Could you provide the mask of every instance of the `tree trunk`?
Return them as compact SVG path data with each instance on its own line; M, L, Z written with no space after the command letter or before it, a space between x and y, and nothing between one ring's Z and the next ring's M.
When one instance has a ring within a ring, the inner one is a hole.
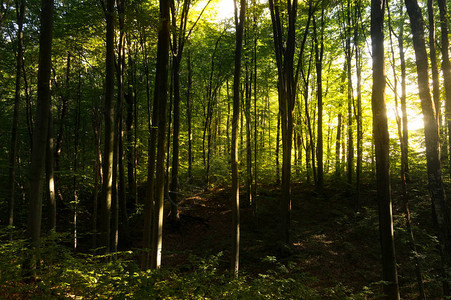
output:
M356 179L356 207L357 209L361 206L360 199L361 179L362 171L362 161L363 151L362 147L363 139L363 126L362 105L362 101L361 82L362 78L361 73L362 64L361 61L360 38L360 34L361 14L360 10L361 2L357 0L355 8L355 22L354 37L355 51L356 73L357 80L356 85L357 94L356 115L357 135L356 148L357 146Z
M157 148L155 198L155 208L153 214L153 230L151 250L151 260L150 264L152 269L160 268L161 264L162 239L163 219L164 190L165 176L164 172L165 152L166 113L168 82L169 43L169 29L170 25L169 4L169 0L160 0L160 24L158 34L157 59L156 64L156 72L154 96L154 105L158 105L158 125Z
M436 53L435 42L436 44L435 35L435 26L434 13L433 2L432 0L428 0L427 5L428 11L429 31L429 42L430 58L432 77L432 83L433 91L432 89L433 100L435 107L437 120L439 120L441 112L440 97L440 89L439 74L438 70Z
M138 198L137 191L137 186L135 174L136 166L136 145L134 145L134 141L137 137L134 131L138 123L134 122L136 110L135 103L136 98L135 87L133 61L131 51L130 43L129 42L128 51L128 62L129 66L128 71L128 91L124 96L126 103L127 112L126 121L126 143L125 147L127 163L127 168L128 186L129 192L128 194L131 201L135 202L135 205L137 205Z
M79 73L78 86L77 93L75 117L74 124L75 124L74 129L74 142L73 165L73 172L74 172L72 180L73 180L72 190L73 192L73 237L73 242L74 240L73 247L76 252L78 244L77 227L78 210L78 206L79 198L78 200L77 181L78 164L79 148L78 150L79 144L80 127L81 101L81 73Z
M232 217L232 225L233 231L232 236L232 254L231 269L234 276L238 276L239 264L240 236L240 213L239 190L238 154L238 140L237 136L238 130L238 124L240 112L240 88L242 44L245 18L246 2L245 0L241 0L239 19L237 13L237 5L236 0L234 0L235 10L235 24L236 28L235 47L235 56L234 60L235 64L234 71L233 96L232 136L231 151L232 188L232 208L233 212Z
M404 48L404 39L403 35L404 31L404 15L401 10L402 22L400 26L400 31L398 37L398 43L400 60L401 74L401 93L400 100L401 104L402 120L402 137L404 146L403 150L405 151L404 155L406 158L403 163L403 167L405 171L406 181L409 181L408 153L408 124L407 107L406 100L407 96L406 87L406 66Z
M445 0L437 0L440 12L441 39L442 63L442 69L444 82L445 92L445 96L446 116L448 131L449 138L448 143L448 152L451 157L451 66L449 56L448 20L449 17L447 11L447 4ZM451 159L450 160L450 166L449 171L451 175Z
M53 128L53 124L52 109L50 108L48 124L48 141L46 151L46 181L47 185L46 194L48 202L48 208L49 232L56 232L56 199L54 179L54 145Z
M16 68L15 94L14 101L13 122L12 122L10 151L9 162L9 175L8 179L9 197L8 207L9 219L8 224L10 227L14 226L14 217L15 195L15 188L16 166L17 153L18 129L19 115L21 95L21 79L22 73L23 51L23 26L25 10L25 0L16 1L16 12L18 30L17 28L17 45ZM12 233L9 238L12 239Z
M337 118L337 127L336 142L335 161L335 175L336 177L340 177L341 173L341 160L340 155L341 137L342 119L341 106L340 104L339 108L339 112Z
M103 181L102 176L102 167L101 142L102 122L99 110L96 106L94 109L92 125L93 127L95 143L96 154L96 158L94 168L94 180L93 203L92 226L92 249L96 249L97 245L97 231L98 207L99 183Z
M115 28L114 5L115 0L107 0L106 23L107 23L106 38L106 62L105 85L105 130L103 162L103 173L102 196L100 204L100 218L99 222L100 242L100 246L104 248L104 252L107 253L110 251L110 231L111 209L113 182L113 166L114 124L113 120L114 116L114 62L115 58L114 47Z
M30 198L28 232L31 239L33 249L38 250L40 243L41 224L42 214L42 196L43 176L46 153L46 148L48 140L48 128L51 103L50 85L52 41L53 29L53 16L54 4L53 0L42 0L41 5L41 14L39 62L36 117L35 126L33 132L33 142L30 175ZM37 254L35 254L30 263L26 264L32 272L36 269L36 265L38 261Z
M249 64L247 60L245 65L246 75L246 79L245 98L244 109L246 132L246 193L245 206L251 206L253 201L252 194L253 173L252 170L252 148L251 125L251 102L252 80L253 75L251 71L253 70L249 71Z
M295 42L296 32L295 27L297 15L297 0L287 0L287 34L285 43L282 33L282 25L278 1L269 0L269 4L273 29L273 34L278 74L278 92L279 108L281 119L283 155L282 170L282 187L281 210L282 215L281 230L281 241L288 244L290 240L291 208L291 152L292 148L293 114L297 82L294 70L294 64Z
M392 206L390 180L389 149L389 138L388 127L385 103L385 73L384 50L384 15L385 5L384 0L372 0L371 5L371 28L373 68L372 106L373 116L373 132L375 144L376 158L377 195L378 199L379 217L379 227L382 259L383 279L388 284L384 285L384 292L387 299L400 299L398 284L393 231Z
M421 14L421 10L416 0L405 0L405 2L410 19L410 24L412 31L418 77L418 86L424 120L424 124L426 148L427 167L430 196L431 194L434 221L437 227L443 270L442 274L444 295L448 297L450 293L449 286L450 277L448 273L448 269L451 265L451 238L449 209L446 200L441 171L440 150L438 127L438 123L435 112L435 107L431 97L429 86L428 61L424 38L424 22Z
M348 16L347 16L345 49L346 57L347 81L348 85L347 86L347 124L348 134L347 169L347 181L350 186L352 183L354 168L354 156L353 133L353 115L352 111L353 97L352 75L351 70L352 65L351 60L351 26L352 28L351 19L351 0L348 0L347 3L348 8L347 10Z
M280 111L277 116L277 128L276 143L276 147L275 151L276 155L276 184L280 184L280 166L279 157L280 133Z
M324 11L322 9L322 22L320 36L320 42L318 42L317 29L315 17L313 19L313 30L315 45L315 61L317 76L317 103L318 111L317 132L318 130L317 143L316 153L317 159L317 176L316 187L318 191L322 191L324 185L323 150L324 150L323 143L323 100L322 77L322 64L324 49L323 37L324 21L323 17Z
M187 112L188 134L188 181L189 183L192 179L192 127L191 122L192 124L191 117L192 119L191 99L192 79L191 58L191 51L189 51L188 54L188 76L187 97L186 103L187 107Z
M65 119L67 115L68 109L68 103L70 92L70 86L69 88L70 80L70 74L71 56L70 52L67 53L66 70L65 90L65 94L62 97L62 103L61 114L59 118L59 127L57 137L54 154L55 158L55 169L59 172L59 162L62 150L62 142L64 133L64 129Z

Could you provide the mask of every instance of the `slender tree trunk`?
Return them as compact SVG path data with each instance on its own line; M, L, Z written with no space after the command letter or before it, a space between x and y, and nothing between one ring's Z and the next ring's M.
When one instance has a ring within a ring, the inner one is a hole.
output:
M435 107L437 120L439 120L441 112L440 97L440 88L439 75L437 63L436 50L435 46L436 42L435 37L435 20L434 15L433 0L428 0L427 5L428 11L429 31L429 44L430 58L432 77L432 85L433 89L432 90L433 100Z
M447 123L449 140L448 141L448 152L451 158L451 67L449 56L449 49L448 26L448 21L447 4L445 0L437 0L439 8L440 14L441 38L442 65L441 65L444 80L445 94L446 118ZM449 161L450 164L449 171L451 175L451 159Z
M403 167L405 171L405 175L407 183L409 180L408 153L408 126L407 105L406 100L407 96L406 87L406 66L404 48L404 15L401 9L402 22L400 25L400 30L398 36L398 44L400 60L401 74L401 93L400 100L401 104L402 120L402 137L404 146L403 151L405 152L404 155L406 158L403 163Z
M189 48L188 57L188 76L187 97L186 103L187 107L187 112L188 134L188 181L190 182L192 179L192 124L191 117L192 119L191 99L192 79L191 58L191 52Z
M50 108L48 124L48 141L46 151L46 181L47 185L46 194L48 202L48 208L49 232L56 232L56 199L54 179L54 145L53 128L53 124L52 109Z
M429 184L429 190L431 195L434 221L437 227L443 268L443 288L445 297L450 295L449 281L450 280L448 272L451 265L451 239L449 210L444 189L441 171L440 150L440 145L438 129L438 123L435 112L435 106L431 97L429 86L428 61L424 38L424 23L420 8L416 0L405 0L405 2L410 19L410 24L412 31L418 77L418 86L424 120L424 124L426 147L427 168Z
M74 125L75 123L74 132L74 142L73 165L73 171L74 173L72 178L73 182L72 188L73 192L73 240L74 241L73 246L76 252L78 245L77 225L78 211L78 204L79 200L78 193L77 180L79 149L80 122L81 114L81 73L79 73L78 87L77 92L76 107Z
M373 67L372 107L373 115L373 130L376 152L376 169L378 202L379 214L379 223L383 276L383 280L388 283L384 286L384 292L387 299L400 299L396 265L394 239L393 230L392 207L390 179L389 150L389 139L387 117L385 103L385 73L384 50L384 16L385 4L384 0L371 0L371 31L372 45Z
M153 214L153 230L151 252L151 260L150 264L152 269L160 268L161 264L162 240L164 192L164 184L165 176L164 172L165 152L164 148L165 144L166 122L166 112L168 84L167 78L168 74L169 50L169 29L170 25L169 4L169 0L160 0L160 24L158 34L157 59L156 66L156 72L154 101L158 103L158 125L157 148L155 198L155 208Z
M280 165L279 158L280 132L280 111L277 116L277 128L276 143L276 147L275 151L276 153L276 184L280 184Z
M173 91L174 93L173 122L174 126L173 133L173 145L172 168L170 185L171 213L171 219L174 223L179 221L178 204L179 176L178 172L179 168L179 147L180 125L180 58L181 57L177 56L173 58L173 67L172 69L174 81Z
M246 81L244 110L246 129L246 194L245 205L247 206L252 205L253 198L252 197L252 185L253 181L252 166L252 148L251 125L251 102L252 80L252 69L249 73L249 64L246 60L245 72L246 70Z
M68 110L68 103L70 92L70 75L71 55L69 51L67 54L66 68L65 93L62 97L62 103L61 114L59 118L59 125L57 138L56 142L54 155L55 157L55 169L59 172L59 161L61 156L64 131L65 118L66 118Z
M315 43L315 61L317 76L317 103L318 111L317 132L318 130L317 143L316 153L317 159L317 176L316 187L319 191L323 190L324 183L323 150L324 150L323 143L323 100L322 77L322 64L324 48L323 37L323 27L324 29L323 14L322 16L322 26L320 35L320 42L318 42L317 29L315 18L314 16L313 21L313 30ZM322 10L322 14L325 12Z
M94 169L94 180L93 203L92 226L92 249L96 249L97 245L97 232L98 206L99 188L100 190L99 181L103 183L102 174L102 167L101 142L102 122L99 110L97 107L94 110L92 126L93 126L94 136L95 141L96 157Z
M347 82L348 83L347 88L347 124L348 134L347 169L347 181L350 186L352 183L354 168L354 155L353 132L353 116L352 109L353 95L352 76L351 69L352 65L351 60L351 26L352 28L351 19L351 0L348 0L347 2L348 10L347 8L348 17L347 15L346 36L346 50L345 48L346 56Z
M13 122L12 122L10 151L9 162L9 175L8 180L9 195L8 210L9 216L8 225L12 227L14 223L15 189L16 165L17 154L18 128L21 93L21 79L22 73L23 51L23 26L25 10L25 0L16 1L17 33L17 43L16 66L16 71L15 94L14 101ZM9 238L12 239L12 233Z
M360 10L361 8L361 4L360 0L356 2L355 11L356 15L355 20L354 38L355 50L356 74L357 80L356 84L357 96L357 111L356 115L357 135L356 148L357 146L356 179L356 208L359 208L361 205L360 199L361 181L362 170L363 144L363 126L362 105L362 101L361 82L362 78L361 71L362 65L361 61L360 38L360 34L361 14Z
M104 248L104 252L107 253L110 251L110 231L111 211L113 184L113 174L114 130L114 124L113 120L114 116L114 62L115 58L114 47L115 25L114 8L114 0L107 0L106 23L107 21L106 40L106 58L105 93L105 126L103 170L102 197L100 204L100 218L99 222L100 242L100 246Z
M337 127L336 142L335 161L335 173L336 177L340 177L341 173L341 160L340 156L341 136L342 120L341 105L339 107L339 112L337 118Z
M53 16L54 4L53 0L42 0L41 5L41 13L39 61L36 117L35 126L33 132L33 142L30 175L30 198L28 230L33 249L37 250L40 245L40 240L42 213L42 199L43 175L45 166L46 148L48 141L48 128L51 103L50 85L52 41L53 31ZM38 263L37 252L34 256L29 263L26 263L26 269L28 266L33 273L36 268L36 264Z
M136 166L136 157L135 153L136 149L136 145L134 145L134 141L137 137L133 130L136 130L137 123L134 123L134 116L136 112L135 103L136 98L135 87L133 61L131 53L130 41L129 43L128 50L128 62L129 66L128 73L128 89L127 94L124 95L127 107L126 125L126 138L127 142L125 146L126 155L127 163L127 173L129 190L129 194L130 200L137 204L138 199L137 196L137 186L135 174Z
M242 44L245 18L246 0L241 0L240 5L240 9L239 20L238 18L237 5L236 0L234 0L235 8L235 24L236 28L235 47L235 59L233 91L233 105L232 128L231 160L232 178L232 208L233 212L232 217L232 225L233 231L232 236L232 254L231 269L234 276L238 276L239 264L240 240L240 213L239 190L238 156L238 140L237 136L238 130L238 124L240 112L240 88Z
M258 168L257 161L258 139L257 122L258 118L257 111L257 57L257 22L255 12L254 13L254 25L253 23L254 31L254 45L253 49L254 75L254 81L253 85L254 89L254 176L253 193L252 198L253 200L252 205L253 203L254 215L257 210L257 184L258 180L257 175Z

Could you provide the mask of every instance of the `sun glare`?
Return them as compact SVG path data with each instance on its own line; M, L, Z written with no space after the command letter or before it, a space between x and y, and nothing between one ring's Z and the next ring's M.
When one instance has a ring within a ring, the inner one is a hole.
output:
M234 15L234 1L232 0L218 0L215 4L218 16L218 18L222 20L232 18Z
M233 18L234 14L234 0L212 0L208 5L205 16L210 20L208 21L220 22L227 19ZM198 2L195 6L194 10L201 11L207 4L209 0L203 0Z

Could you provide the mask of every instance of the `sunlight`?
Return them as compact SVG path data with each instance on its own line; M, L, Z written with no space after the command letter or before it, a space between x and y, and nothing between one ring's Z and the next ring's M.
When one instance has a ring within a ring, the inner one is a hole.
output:
M207 17L209 21L212 21L217 23L225 20L233 18L234 14L234 0L212 0L208 6L206 13L206 17ZM205 6L208 2L208 0L202 0L197 2L193 9L196 11L201 11Z
M234 14L234 1L232 0L220 0L215 4L218 15L218 18L222 20L226 19L233 18Z

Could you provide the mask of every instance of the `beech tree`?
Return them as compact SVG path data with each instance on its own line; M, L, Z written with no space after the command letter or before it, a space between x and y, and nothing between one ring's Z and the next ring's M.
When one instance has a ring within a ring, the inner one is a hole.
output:
M235 21L236 31L235 54L234 76L233 91L233 104L232 127L231 150L232 189L232 207L233 211L232 220L233 231L232 246L232 263L231 268L234 275L238 276L239 264L240 236L240 207L238 161L238 123L240 112L240 91L241 69L241 58L246 6L246 0L241 0L240 3L239 17L238 19L237 5L236 0L234 0L235 8Z
M159 19L160 25L158 33L158 44L157 49L156 72L154 98L154 106L157 106L158 117L157 121L158 127L156 164L155 199L152 222L152 232L151 255L150 267L153 269L160 268L161 264L162 238L163 222L164 188L165 176L164 172L165 152L166 130L166 110L167 104L168 82L169 45L170 41L169 32L170 23L169 4L169 0L160 0L160 15Z
M451 238L449 209L447 204L441 171L440 146L438 127L438 122L434 104L431 97L429 85L428 63L424 37L424 23L420 8L416 0L405 0L405 4L409 15L413 38L413 44L415 52L418 80L419 95L424 118L424 132L426 143L427 173L428 173L429 191L432 202L433 214L434 221L437 225L443 269L443 285L444 295L450 295L449 279L449 275L446 270L451 266Z
M106 54L105 63L106 67L105 74L105 126L104 149L102 195L102 199L100 203L100 215L99 226L101 245L107 253L110 251L111 215L111 210L113 186L113 165L114 125L113 121L114 115L114 63L115 59L114 44L115 29L114 0L107 0L107 5L105 15L107 24L106 31Z
M29 219L28 230L31 240L32 246L35 250L39 248L40 244L41 225L42 215L42 200L43 176L45 168L46 148L48 141L48 128L51 104L50 85L50 78L52 62L51 60L53 28L53 18L54 4L53 0L42 0L41 5L41 18L39 46L38 94L35 123L33 134L33 143L30 172L30 192ZM37 257L33 258L30 265L31 270L35 270L37 262Z
M388 283L384 286L384 291L387 299L400 299L399 293L394 242L391 192L390 179L389 146L389 138L386 107L385 106L385 74L384 51L384 22L385 0L372 0L371 5L371 29L373 69L372 105L373 117L373 132L375 145L376 161L376 174L378 199L380 239L382 254L383 280Z

